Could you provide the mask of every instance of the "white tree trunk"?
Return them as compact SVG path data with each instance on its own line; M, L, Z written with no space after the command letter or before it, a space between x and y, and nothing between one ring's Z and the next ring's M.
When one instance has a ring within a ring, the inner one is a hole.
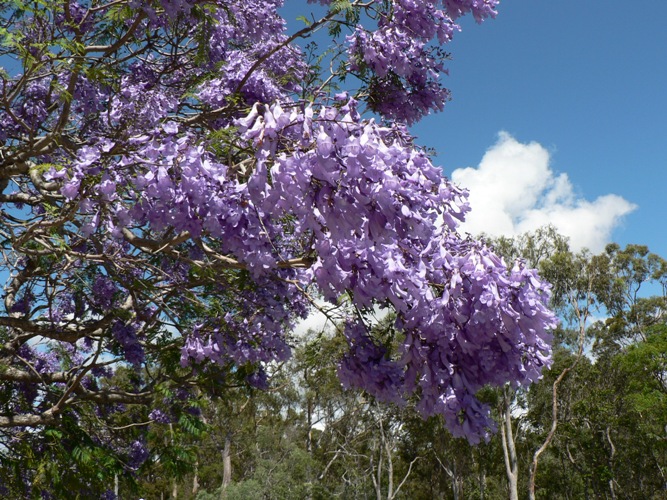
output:
M501 438L503 449L509 488L509 496L510 500L518 500L518 464L511 420L510 396L508 386L504 390L503 407L503 421L501 425Z
M225 440L223 452L223 477L222 481L220 498L223 500L226 498L226 492L227 488L231 482L232 471L231 458L231 437L230 433L226 433Z

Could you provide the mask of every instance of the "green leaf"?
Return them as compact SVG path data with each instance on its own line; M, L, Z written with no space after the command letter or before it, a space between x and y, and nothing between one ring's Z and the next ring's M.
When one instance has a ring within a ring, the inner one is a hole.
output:
M342 12L345 12L352 8L352 3L348 0L334 0L330 5L330 11L335 14Z
M58 440L62 439L63 435L62 431L55 429L48 429L44 432L45 436Z
M295 20L303 22L306 26L310 26L312 23L307 17L303 16L300 16Z

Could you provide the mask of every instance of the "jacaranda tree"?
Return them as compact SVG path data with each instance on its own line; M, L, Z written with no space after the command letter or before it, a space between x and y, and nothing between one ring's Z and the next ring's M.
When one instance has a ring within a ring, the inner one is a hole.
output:
M495 16L498 0L321 0L322 18L304 18L304 28L290 35L280 14L281 0L11 0L0 3L0 229L5 305L0 317L0 453L9 465L20 443L38 439L44 453L77 447L76 461L94 451L120 471L134 470L147 456L141 425L176 418L203 391L220 392L230 385L266 386L265 365L290 357L290 329L322 300L345 307L344 333L349 349L338 367L342 384L361 388L380 400L396 403L415 397L422 415L442 414L452 434L477 442L495 428L488 411L474 396L481 386L532 383L550 361L549 330L556 319L546 307L549 286L520 262L507 264L482 243L456 233L467 210L466 193L451 183L414 142L406 126L443 107L450 96L439 80L447 54L441 48L458 31L457 18L470 13L478 21ZM370 320L379 307L396 312L392 339L373 338ZM323 52L299 42L315 32L327 32L333 42ZM68 445L62 429L75 429L86 436ZM115 437L120 428L136 433L134 441ZM92 480L78 477L80 488L92 487ZM331 90L346 76L343 93Z

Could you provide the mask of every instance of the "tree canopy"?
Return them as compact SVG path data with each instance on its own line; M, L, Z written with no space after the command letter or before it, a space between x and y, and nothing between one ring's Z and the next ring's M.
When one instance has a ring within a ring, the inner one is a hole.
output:
M346 344L337 371L344 386L361 388L379 400L401 404L413 399L422 416L442 415L451 433L477 443L496 428L489 410L475 395L485 385L522 387L536 381L551 361L550 332L556 318L547 306L550 286L520 260L507 263L484 243L456 232L468 209L465 192L451 183L412 138L406 126L445 106L450 94L440 81L447 55L442 48L459 29L456 21L469 14L479 22L495 15L497 0L388 1L324 1L322 18L304 18L304 28L288 34L277 0L88 0L13 0L0 5L0 230L5 291L0 323L0 425L3 447L19 437L55 454L67 450L82 468L92 457L118 472L135 470L147 458L145 429L152 423L179 421L187 432L198 433L196 400L202 391L215 396L234 386L267 387L267 366L290 358L292 327L316 306L339 324ZM373 318L379 310L393 312L395 320L382 336L372 333ZM300 42L317 31L327 31L332 43L323 50ZM95 484L71 472L82 495ZM39 485L39 474L26 482Z

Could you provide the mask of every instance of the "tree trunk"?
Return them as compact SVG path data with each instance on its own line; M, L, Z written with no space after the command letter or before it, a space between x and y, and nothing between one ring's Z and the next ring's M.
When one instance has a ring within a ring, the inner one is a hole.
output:
M175 478L172 481L172 498L175 500L178 498L178 486ZM171 442L172 446L174 443L174 435L173 424L169 423L170 434Z
M197 452L197 457L195 461L194 468L194 475L193 479L192 492L193 498L196 498L200 486L199 481L199 474L198 476L199 468L199 456ZM204 413L202 411L201 418L204 425L208 425L208 421Z
M456 463L454 462L452 466L452 489L454 500L459 500L461 497L462 491L462 486L459 479L457 472Z
M313 440L312 431L313 421L312 423L313 415L313 402L310 396L310 392L308 390L309 386L308 373L308 368L304 368L304 380L306 388L307 402L307 427L308 425L307 441L306 445L308 454L311 461L308 463L307 470L307 481L310 486L306 500L311 500L312 498L311 490L313 481L312 475L313 475L311 463L313 458Z
M382 500L382 491L381 487L382 481L383 456L382 448L383 447L379 446L379 455L377 472L376 489L376 494L377 500Z
M220 496L221 500L226 499L226 490L231 482L232 473L231 456L231 433L228 432L225 437L225 440L223 452L223 476L221 488L221 494Z
M610 492L612 500L616 500L616 496L614 486L613 472L614 464L613 465L616 449L611 437L610 429L609 425L606 429L606 436L610 446L610 457L608 462L609 464L609 469L612 475L612 476L609 480L609 484Z
M436 454L433 454L441 467L446 473L452 481L452 491L454 500L459 500L460 491L459 484L459 480L456 469L456 461L452 462L452 466L450 467L444 464ZM440 497L444 499L444 493L441 492Z
M553 384L552 389L552 424L548 434L543 443L534 453L529 472L529 500L535 500L535 493L536 477L539 459L542 453L547 449L554 437L556 432L559 420L558 411L558 391L559 385L570 372L574 370L582 357L584 348L587 320L589 313L588 309L580 310L576 308L575 312L578 318L579 325L578 351L572 364L564 369L556 379ZM591 303L591 285L589 281L589 288L587 294L587 303Z
M509 496L510 500L518 500L518 464L512 426L511 417L509 388L505 387L503 393L503 422L501 425L501 438L503 449L509 488Z
M483 469L481 471L480 469L479 482L480 500L484 500L485 498L486 475Z
M192 493L193 497L196 497L198 492L199 487L198 474L199 460L198 462L198 458L195 462L194 467L194 473L192 487Z
M380 419L380 429L382 441L382 444L387 455L388 471L388 479L387 500L393 500L394 496L393 485L393 465L391 444L388 439L384 431L383 425Z

